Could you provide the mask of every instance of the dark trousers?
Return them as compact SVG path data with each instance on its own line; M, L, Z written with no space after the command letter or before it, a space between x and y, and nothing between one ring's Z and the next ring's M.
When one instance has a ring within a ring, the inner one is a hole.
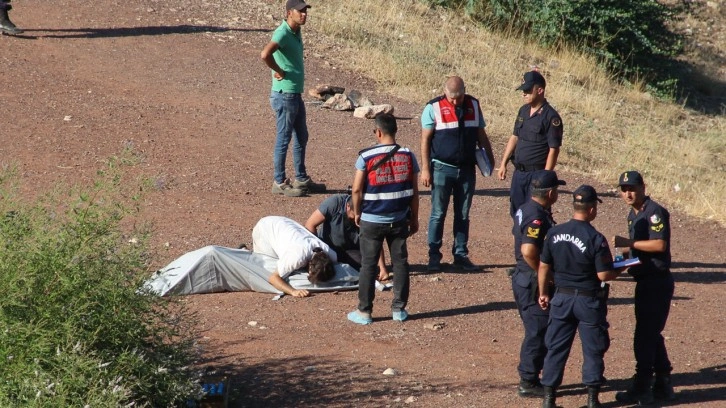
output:
M387 242L390 254L393 272L393 298L391 307L393 311L399 311L407 305L410 283L407 246L406 241L409 234L408 220L404 220L390 224L376 223L361 221L359 241L361 256L361 265L359 279L359 289L358 293L359 301L358 311L371 313L375 296L375 282L378 272L378 262L384 241Z
M337 256L337 261L340 263L345 263L357 270L360 271L361 265L361 253L359 249L347 249L336 247L330 246L336 252Z
M538 298L538 290L534 280L537 276L531 271L522 271L518 268L512 276L512 288L515 300L524 328L524 336L520 350L520 361L518 367L518 371L521 379L534 382L538 380L544 365L544 360L547 350L545 344L545 337L549 316L549 312L541 309L539 305L535 300L535 294Z
M672 367L667 352L664 339L662 335L669 313L670 306L674 291L674 281L672 276L669 272L666 276L645 277L637 281L635 291L635 312L636 324L634 338L634 352L636 360L636 373L648 379L653 373L671 373Z
M517 210L530 199L530 185L532 172L522 171L515 169L512 175L512 179L510 189L510 216L513 217Z
M582 381L586 386L598 386L604 383L604 355L610 344L608 329L606 300L602 298L574 295L568 295L556 292L550 303L550 320L545 337L545 341L548 351L545 358L543 372L541 381L543 385L556 388L560 386L563 380L564 370L576 332L578 332L581 340L583 356Z

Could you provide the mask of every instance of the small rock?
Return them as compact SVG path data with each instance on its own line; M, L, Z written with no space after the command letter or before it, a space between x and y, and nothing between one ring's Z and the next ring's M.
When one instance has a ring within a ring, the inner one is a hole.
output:
M364 95L360 92L356 90L351 90L348 94L348 98L352 103L355 108L375 105Z
M347 111L353 109L353 105L350 101L345 94L340 93L335 95L324 102L321 107L330 109L338 111Z
M250 321L249 320L248 325L252 327L256 327L258 324L258 322L256 321Z
M445 326L445 323L443 322L436 322L434 323L428 323L424 325L424 328L436 331L442 330Z
M304 371L307 372L309 372L316 371L316 367L314 366L306 366L305 368L304 366Z
M409 404L415 402L416 400L417 399L413 396L409 396L404 402L405 404Z
M364 106L355 109L353 116L357 118L366 118L370 119L375 117L377 115L383 113L393 114L394 110L393 106L389 104L380 104L382 105Z
M330 96L338 94L343 94L346 88L329 85L319 85L314 88L308 90L308 95L316 98L320 100L327 100Z
M397 374L395 370L392 368L386 368L388 369L384 370L383 375L393 376Z
M428 280L432 282L437 282L442 280L441 277L435 276L437 277L433 277Z

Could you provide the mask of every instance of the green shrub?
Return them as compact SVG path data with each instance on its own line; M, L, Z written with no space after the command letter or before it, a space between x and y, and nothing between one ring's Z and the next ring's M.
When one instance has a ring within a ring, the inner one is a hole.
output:
M497 29L502 29L522 35L549 47L572 46L597 57L607 69L629 80L637 79L644 80L657 88L661 86L672 87L672 79L662 67L667 61L682 50L680 37L668 29L667 24L679 12L676 6L666 6L654 0L446 0L431 0L431 4L462 9L473 18ZM673 89L664 89L665 94Z
M129 213L120 203L125 201L119 189L122 185L113 162L88 193L74 187L62 202L57 193L48 195L33 203L22 203L14 199L10 183L14 179L6 173L0 176L0 296L0 407L114 407L127 405L156 407L179 406L199 389L189 368L194 358L193 317L180 303L139 290L148 273L145 245L147 234L138 230L123 234L120 223Z

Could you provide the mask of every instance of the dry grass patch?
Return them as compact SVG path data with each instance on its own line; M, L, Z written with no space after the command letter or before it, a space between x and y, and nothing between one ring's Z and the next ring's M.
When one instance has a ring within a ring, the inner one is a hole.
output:
M618 85L589 58L571 50L557 52L546 50L503 33L490 32L454 12L432 8L417 1L394 0L383 3L341 0L314 4L315 23L307 28L328 37L327 43L336 43L343 46L337 65L349 70L358 71L374 79L387 91L421 105L439 93L444 78L454 73L462 76L467 84L467 91L481 100L490 135L500 150L511 133L515 114L521 103L520 95L513 90L521 80L522 73L537 65L548 80L548 99L562 114L565 125L565 139L560 162L562 167L588 175L600 181L614 185L619 173L627 169L637 169L644 173L651 194L659 200L693 215L726 224L726 209L722 192L726 190L724 151L726 147L726 121L723 116L710 117L689 111L678 105L661 102L644 93L641 83L629 88ZM315 41L307 47L316 47Z

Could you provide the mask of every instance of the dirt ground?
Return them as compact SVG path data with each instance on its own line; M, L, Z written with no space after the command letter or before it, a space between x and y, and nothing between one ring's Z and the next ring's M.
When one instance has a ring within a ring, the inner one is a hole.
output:
M0 164L18 166L24 195L44 191L61 182L90 181L104 160L130 147L142 158L132 171L147 175L156 187L143 202L142 219L154 223L154 268L162 267L184 253L211 244L234 247L250 240L251 228L264 215L285 215L302 223L327 195L291 198L270 195L274 124L269 102L269 74L258 56L281 15L278 2L225 3L184 0L98 0L85 2L25 0L16 2L11 18L27 32L19 37L0 36L1 87ZM356 292L318 294L310 298L273 300L270 294L232 293L192 296L185 299L201 316L205 364L231 376L231 407L326 406L498 407L539 406L539 401L516 397L518 352L522 331L505 271L513 262L506 182L480 176L472 212L470 252L483 271L426 273L426 226L430 208L428 191L421 191L421 232L409 240L412 279L409 321L400 324L390 321L390 292L377 293L373 325L359 328L344 318L357 304ZM666 334L679 399L670 406L726 407L726 346L723 301L726 261L722 239L725 227L672 212L674 273L677 285ZM356 151L373 143L371 121L353 118L351 113L323 110L308 99L308 124L311 134L308 152L308 171L334 193L351 184ZM612 345L606 356L608 383L601 398L607 407L618 406L613 396L633 373L633 280L624 276L613 283L609 312ZM376 102L394 104L399 121L399 142L412 148L419 158L419 107L376 91L374 82L337 68L317 53L308 52L306 63L308 85L328 83L366 92ZM594 225L608 236L626 233L626 206L612 192L612 186L593 183L576 174L560 173L568 183L555 210L555 220L564 221L569 217L568 193L584 181L607 193ZM586 397L580 382L581 350L575 343L558 402L565 407L583 406ZM491 135L498 158L508 134ZM395 375L382 375L387 368L395 369ZM445 243L451 243L448 224Z

